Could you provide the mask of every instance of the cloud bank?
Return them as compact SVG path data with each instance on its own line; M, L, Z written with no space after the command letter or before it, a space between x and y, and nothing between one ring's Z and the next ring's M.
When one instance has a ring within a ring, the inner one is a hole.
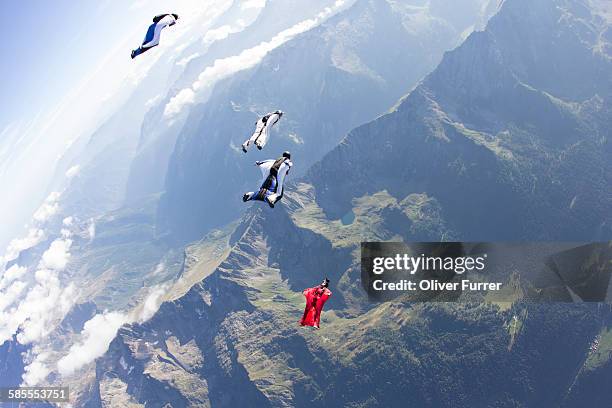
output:
M68 376L72 374L81 367L93 361L105 353L120 327L124 324L128 322L127 316L120 312L106 312L108 313L98 314L84 324L84 328L81 334L81 341L71 346L67 355L63 357L59 360L57 365L59 373L64 376Z
M69 239L55 239L41 257L38 268L34 274L34 286L20 302L16 305L19 296L27 286L27 282L16 280L26 272L25 268L15 265L5 272L2 279L2 286L6 286L11 282L7 289L0 293L2 304L0 310L0 344L16 335L18 341L22 344L27 344L40 339L49 334L55 328L54 324L63 318L73 305L76 293L76 288L72 283L64 288L60 285L59 273L65 269L70 256L69 249L73 242Z
M58 372L63 376L70 376L80 369L104 354L120 328L125 324L137 322L142 323L151 318L158 310L167 289L166 285L152 287L145 299L139 312L136 309L130 313L114 312L106 312L98 314L85 323L83 331L80 334L80 340L71 346L67 354L58 361L57 366Z
M31 228L28 232L27 236L23 238L15 239L10 242L3 257L0 257L0 266L7 262L13 261L19 256L20 252L24 251L33 247L37 245L42 242L45 237L44 230L36 228Z
M298 35L315 27L335 13L346 4L346 0L337 0L333 6L326 8L314 17L303 21L277 34L270 40L243 51L237 55L216 60L213 64L205 69L191 87L185 88L178 92L167 104L164 110L164 115L168 120L172 120L186 107L196 102L198 94L206 89L210 89L214 83L237 72L250 68L256 65L271 51Z
M59 209L59 203L58 201L62 193L56 192L52 192L34 214L33 216L34 220L41 223L47 221L49 218L57 213Z

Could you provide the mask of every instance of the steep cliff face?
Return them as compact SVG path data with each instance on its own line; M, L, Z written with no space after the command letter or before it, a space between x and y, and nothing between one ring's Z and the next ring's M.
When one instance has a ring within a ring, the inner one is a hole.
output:
M608 187L612 184L608 124L612 118L609 106L612 67L609 56L600 45L610 22L574 2L524 2L519 0L507 3L484 32L475 33L458 49L446 54L440 65L426 80L401 102L395 111L355 130L335 149L311 169L308 177L316 188L318 201L328 216L339 219L349 209L352 198L385 189L399 199L413 192L425 192L438 198L445 218L463 239L603 239L611 237ZM576 76L576 69L586 78L581 82Z
M162 200L159 213L160 228L171 232L180 239L195 239L208 229L237 218L243 205L232 198L253 189L258 181L258 175L252 164L254 160L278 156L283 150L290 150L295 158L294 176L302 175L308 167L334 146L347 131L385 111L404 93L435 66L444 51L456 45L464 31L473 27L460 18L462 13L446 20L438 16L426 5L417 6L408 1L361 0L320 26L301 35L269 53L258 66L217 84L208 102L193 109L179 138L171 158L166 181L166 193ZM263 152L252 151L245 157L238 146L252 133L257 116L280 108L287 113L276 127L270 143ZM478 13L470 14L472 26L480 17ZM486 1L474 1L469 3L484 5Z
M590 358L589 347L602 330L602 322L611 322L610 309L587 305L516 305L505 311L491 305L412 304L402 303L368 304L356 287L354 255L360 237L393 236L394 232L382 226L380 217L395 206L389 197L377 196L377 202L386 201L377 211L371 204L355 205L353 223L349 226L319 219L314 203L294 195L291 211L262 209L251 210L235 231L230 254L211 275L174 302L165 303L150 322L123 327L105 355L97 361L96 378L90 393L82 397L92 405L129 404L217 407L244 406L267 407L303 407L318 403L333 407L356 406L431 406L474 407L519 405L557 406L567 402L567 394L579 368ZM331 277L336 284L319 332L297 326L304 302L299 290L330 270L343 272ZM311 228L296 225L295 218L308 219ZM407 222L420 222L405 216Z
M398 225L388 225L391 214L408 226L421 224L421 219L429 219L421 228L434 231L439 225L429 207L433 205L426 197L412 197L409 203L400 204L384 193L371 197L365 197L355 206L353 220L345 225L325 220L309 192L313 188L302 183L299 194L291 193L287 198L289 211L282 206L276 209L253 208L245 215L229 240L230 251L215 271L173 302L164 303L156 315L148 323L122 328L106 354L97 364L96 382L90 393L83 394L81 403L93 406L111 403L136 403L159 406L166 404L205 406L303 406L315 399L337 407L356 398L349 395L339 399L329 393L329 384L359 388L360 384L351 384L359 368L346 367L351 353L334 340L336 334L346 339L356 315L364 323L369 319L359 314L371 310L357 286L358 268L354 257L361 237L381 238L397 236ZM334 313L324 319L329 331L335 321L335 328L326 345L319 344L320 338L297 326L302 306L301 289L313 284L314 271L329 276L342 289L334 290ZM188 263L182 275L189 276L192 263ZM432 216L415 217L419 209ZM368 342L377 335L367 330ZM398 306L395 313L408 308ZM365 395L361 390L358 399Z

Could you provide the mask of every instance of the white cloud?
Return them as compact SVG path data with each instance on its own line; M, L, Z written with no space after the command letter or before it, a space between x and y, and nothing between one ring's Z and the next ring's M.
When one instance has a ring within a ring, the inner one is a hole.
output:
M20 343L25 344L41 340L54 330L71 308L74 303L76 295L76 288L72 283L64 289L61 288L57 275L55 275L49 271L44 271L48 273L43 277L37 275L37 279L42 282L31 291L26 299L26 305L30 307L29 314L28 318L21 325L22 331L17 335L17 339Z
M289 133L288 138L294 142L296 144L303 144L304 142L303 140L298 134L294 133Z
M149 109L162 99L162 95L160 94L159 94L155 96L146 101L145 106L148 110Z
M34 213L33 218L37 221L41 223L47 221L49 218L57 213L59 209L59 205L58 201L62 193L56 192L52 192L46 199L38 210Z
M148 320L157 312L169 285L160 285L151 288L140 309L136 308L132 310L129 314L117 311L100 313L95 316L84 324L83 330L80 334L80 340L71 346L67 354L58 361L57 366L58 372L63 376L69 376L105 353L122 325L137 322L142 323Z
M166 265L164 261L162 261L158 263L152 273L152 276L155 276L163 272L166 267Z
M17 306L5 311L0 311L0 344L17 333L17 340L22 344L27 344L42 339L54 330L56 326L71 308L76 296L76 287L72 284L62 289L56 271L41 269L35 272L36 285L29 291L25 297Z
M74 224L74 217L70 216L63 219L62 224L65 228L61 228L60 233L63 238L66 239L70 238L73 234L71 228Z
M205 69L191 87L183 89L167 103L164 112L164 116L168 119L172 119L178 114L187 106L195 103L197 94L205 89L209 89L214 83L239 71L247 69L252 67L259 63L269 52L290 40L296 36L313 28L332 15L345 5L346 0L337 0L332 7L328 7L314 17L298 23L291 27L280 32L267 42L263 42L256 46L245 50L237 55L221 59L217 59L213 64Z
M88 236L90 240L93 240L95 238L96 234L96 225L94 220L92 219L89 224L87 230Z
M200 53L196 53L198 52L195 53L180 60L176 63L176 65L184 67L191 61L194 59L199 57L200 55Z
M80 169L80 165L75 165L71 167L66 171L65 176L69 179L73 178L75 176L79 173Z
M2 289L8 285L8 284L24 275L28 268L13 264L9 269L4 272L0 281L0 289Z
M7 248L4 256L0 260L0 265L10 261L14 260L18 257L20 252L26 250L35 246L43 240L45 235L43 230L35 228L31 228L33 229L29 229L27 237L12 240L9 244Z
M60 271L66 267L70 255L69 250L72 244L71 239L56 239L51 244L48 250L43 253L40 267Z
M75 344L71 346L67 354L59 360L57 365L59 373L64 376L71 375L77 370L93 361L105 353L120 327L129 320L125 314L118 312L107 312L102 314L98 314L84 324L84 328L81 334L81 342Z
M76 297L76 288L73 283L62 289L59 278L58 272L65 268L70 256L69 251L72 241L68 239L55 239L41 258L38 270L34 273L35 285L15 307L5 310L15 302L25 287L23 282L17 281L0 294L0 299L5 299L0 310L0 344L17 333L17 340L22 344L27 344L41 339L53 331L55 327L72 307ZM10 268L3 277L3 282L7 275L14 279L22 276L25 270Z
M246 0L241 2L240 6L242 10L244 10L254 8L261 8L265 7L266 3L266 0Z
M244 27L234 28L229 25L223 25L223 26L207 31L202 40L204 46L210 46L213 42L221 40L227 38L231 34L235 32L239 31Z
M171 99L166 106L164 111L164 115L169 118L173 118L175 116L180 113L180 112L184 106L192 104L195 102L195 92L190 88L184 88L175 96L171 98Z
M185 43L182 43L177 46L176 46L174 50L176 54L179 54L187 48L188 48L190 44L187 42L183 42Z
M61 196L62 193L61 192L53 191L55 192L51 192L45 201L52 202L58 201Z
M9 269L5 271L2 277L3 277L3 281L7 282L7 283L20 277L27 271L27 268L14 264Z
M156 287L153 287L147 297L143 303L142 309L138 317L138 321L141 323L146 321L150 319L156 313L160 306L163 297L167 290L167 285L161 285Z
M48 359L49 353L45 352L37 353L32 362L24 367L24 373L22 377L22 385L31 387L38 385L42 381L49 375L50 371L49 367L44 363Z
M11 284L6 291L2 292L2 296L0 298L0 312L4 311L8 307L12 305L17 299L23 290L27 285L25 282L20 281L16 281Z

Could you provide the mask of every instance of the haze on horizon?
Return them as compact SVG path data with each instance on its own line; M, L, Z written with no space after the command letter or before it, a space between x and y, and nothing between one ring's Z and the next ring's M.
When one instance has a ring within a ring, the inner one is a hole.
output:
M140 43L152 16L167 10L168 5L161 0L137 0L129 2L88 0L76 3L65 0L54 2L37 0L28 2L11 2L5 6L12 18L6 19L0 30L4 38L11 39L0 44L0 52L7 57L0 68L6 98L0 113L0 183L3 187L3 198L0 202L0 254L10 241L23 234L34 213L51 191L54 180L56 164L69 147L80 137L88 137L113 110L125 94L137 84L157 58L150 58L132 61L128 53ZM194 0L181 0L173 3L173 11L181 15L181 24L185 26L203 11L223 7L227 1L221 0L200 1ZM155 51L158 55L174 51L162 45ZM179 35L180 31L168 33L168 37Z

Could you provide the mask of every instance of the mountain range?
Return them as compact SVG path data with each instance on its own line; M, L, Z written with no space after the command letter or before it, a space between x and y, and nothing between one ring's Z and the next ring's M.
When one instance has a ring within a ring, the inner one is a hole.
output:
M610 306L587 304L415 304L403 302L369 303L359 285L359 242L366 240L610 240L610 149L608 139L610 85L609 18L596 4L562 0L536 3L525 0L508 0L483 31L472 33L460 47L446 54L439 65L390 112L353 130L289 187L283 205L273 210L256 205L249 209L231 235L215 269L194 254L203 251L204 241L189 248L193 260L180 273L206 275L185 294L163 304L149 322L122 327L105 356L97 361L96 380L88 399L94 407L101 403L210 406L304 406L316 403L326 406L604 406L611 396L604 383L610 374ZM319 331L304 330L297 325L303 304L301 289L317 283L325 275L333 281L333 294Z
M278 32L299 26L337 3L270 0L261 11L246 14L233 2L209 28L218 30L210 44L197 36L175 57L185 62L180 73L172 57L150 72L156 79L171 78L161 89L137 91L83 148L90 163L63 193L61 216L74 215L70 223L56 217L48 226L70 237L70 260L60 278L77 283L80 294L45 342L24 346L14 338L0 346L0 382L7 385L39 363L63 368L61 374L52 369L45 381L71 386L75 406L301 407L316 404L333 407L422 406L458 407L605 406L612 396L607 385L612 374L612 309L603 304L452 303L370 302L360 284L360 245L362 241L609 241L612 236L612 166L608 124L612 122L612 11L605 1L566 0L528 1L358 0L340 7L319 23L268 51L257 63L220 78L174 117L167 116L168 107L214 63L255 47ZM255 160L279 155L289 149L295 164L283 200L274 208L240 202L241 192L257 188ZM301 291L328 276L332 292L318 332L298 326L304 303ZM259 115L278 108L286 111L264 151L239 151ZM48 236L20 254L11 264L33 267L59 237ZM131 120L130 137L118 144L122 121ZM66 363L65 355L94 354L100 358ZM127 112L131 103L148 104L146 109ZM244 26L231 26L237 15L245 16ZM74 153L61 172L73 165ZM291 19L278 19L295 9Z

